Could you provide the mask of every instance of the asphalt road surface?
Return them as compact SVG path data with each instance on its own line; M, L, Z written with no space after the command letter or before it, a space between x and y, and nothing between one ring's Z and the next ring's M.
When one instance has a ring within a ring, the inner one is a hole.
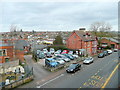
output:
M99 58L95 60L92 64L86 65L82 65L81 70L80 70L75 73L66 73L65 71L59 75L51 79L46 81L46 82L39 84L35 87L40 88L79 88L77 89L84 88L118 88L118 82L120 82L118 78L118 74L120 71L120 69L118 69L119 64L118 61L118 54L119 53L115 52L114 53L110 55L103 58ZM119 84L120 86L120 83Z

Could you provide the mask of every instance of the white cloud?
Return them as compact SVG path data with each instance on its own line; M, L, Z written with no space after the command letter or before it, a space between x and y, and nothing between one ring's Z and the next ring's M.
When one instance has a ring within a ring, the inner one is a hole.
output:
M113 27L117 29L117 22L118 12L117 7L118 9L117 2L100 2L102 3L96 2L74 2L31 2L33 3L29 2L3 2L3 10L4 12L2 14L3 20L2 24L4 24L4 27L6 31L10 31L8 26L12 24L16 24L20 26L21 26L21 28L28 30L34 30L32 29L39 30L39 29L46 30L70 30L77 29L80 27L84 27L82 26L89 28L89 26L92 22L97 21L105 21L110 23ZM6 28L7 26L8 28Z

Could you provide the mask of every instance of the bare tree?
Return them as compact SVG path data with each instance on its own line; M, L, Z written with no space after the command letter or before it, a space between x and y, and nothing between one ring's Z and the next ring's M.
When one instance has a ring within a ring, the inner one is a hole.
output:
M90 29L90 30L95 32L99 31L104 32L111 31L112 27L109 23L103 22L95 22L91 24Z

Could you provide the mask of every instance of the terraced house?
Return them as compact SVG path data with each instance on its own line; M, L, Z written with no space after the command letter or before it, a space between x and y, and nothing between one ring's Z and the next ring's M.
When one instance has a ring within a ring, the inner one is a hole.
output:
M84 51L87 53L85 54L92 55L93 55L97 53L97 46L98 44L96 36L94 36L89 32L84 29L79 29L81 30L74 30L71 34L66 41L66 44L67 48L71 49L80 50L82 51L80 52Z

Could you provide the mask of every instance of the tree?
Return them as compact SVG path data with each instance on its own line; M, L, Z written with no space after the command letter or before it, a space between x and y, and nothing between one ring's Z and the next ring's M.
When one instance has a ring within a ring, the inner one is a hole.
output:
M97 37L97 32L101 32L101 34L102 36L104 32L106 32L111 31L112 27L109 23L103 22L95 22L91 24L90 28L91 32L92 30Z
M55 45L63 45L63 40L60 34L57 36L56 37L53 43Z

